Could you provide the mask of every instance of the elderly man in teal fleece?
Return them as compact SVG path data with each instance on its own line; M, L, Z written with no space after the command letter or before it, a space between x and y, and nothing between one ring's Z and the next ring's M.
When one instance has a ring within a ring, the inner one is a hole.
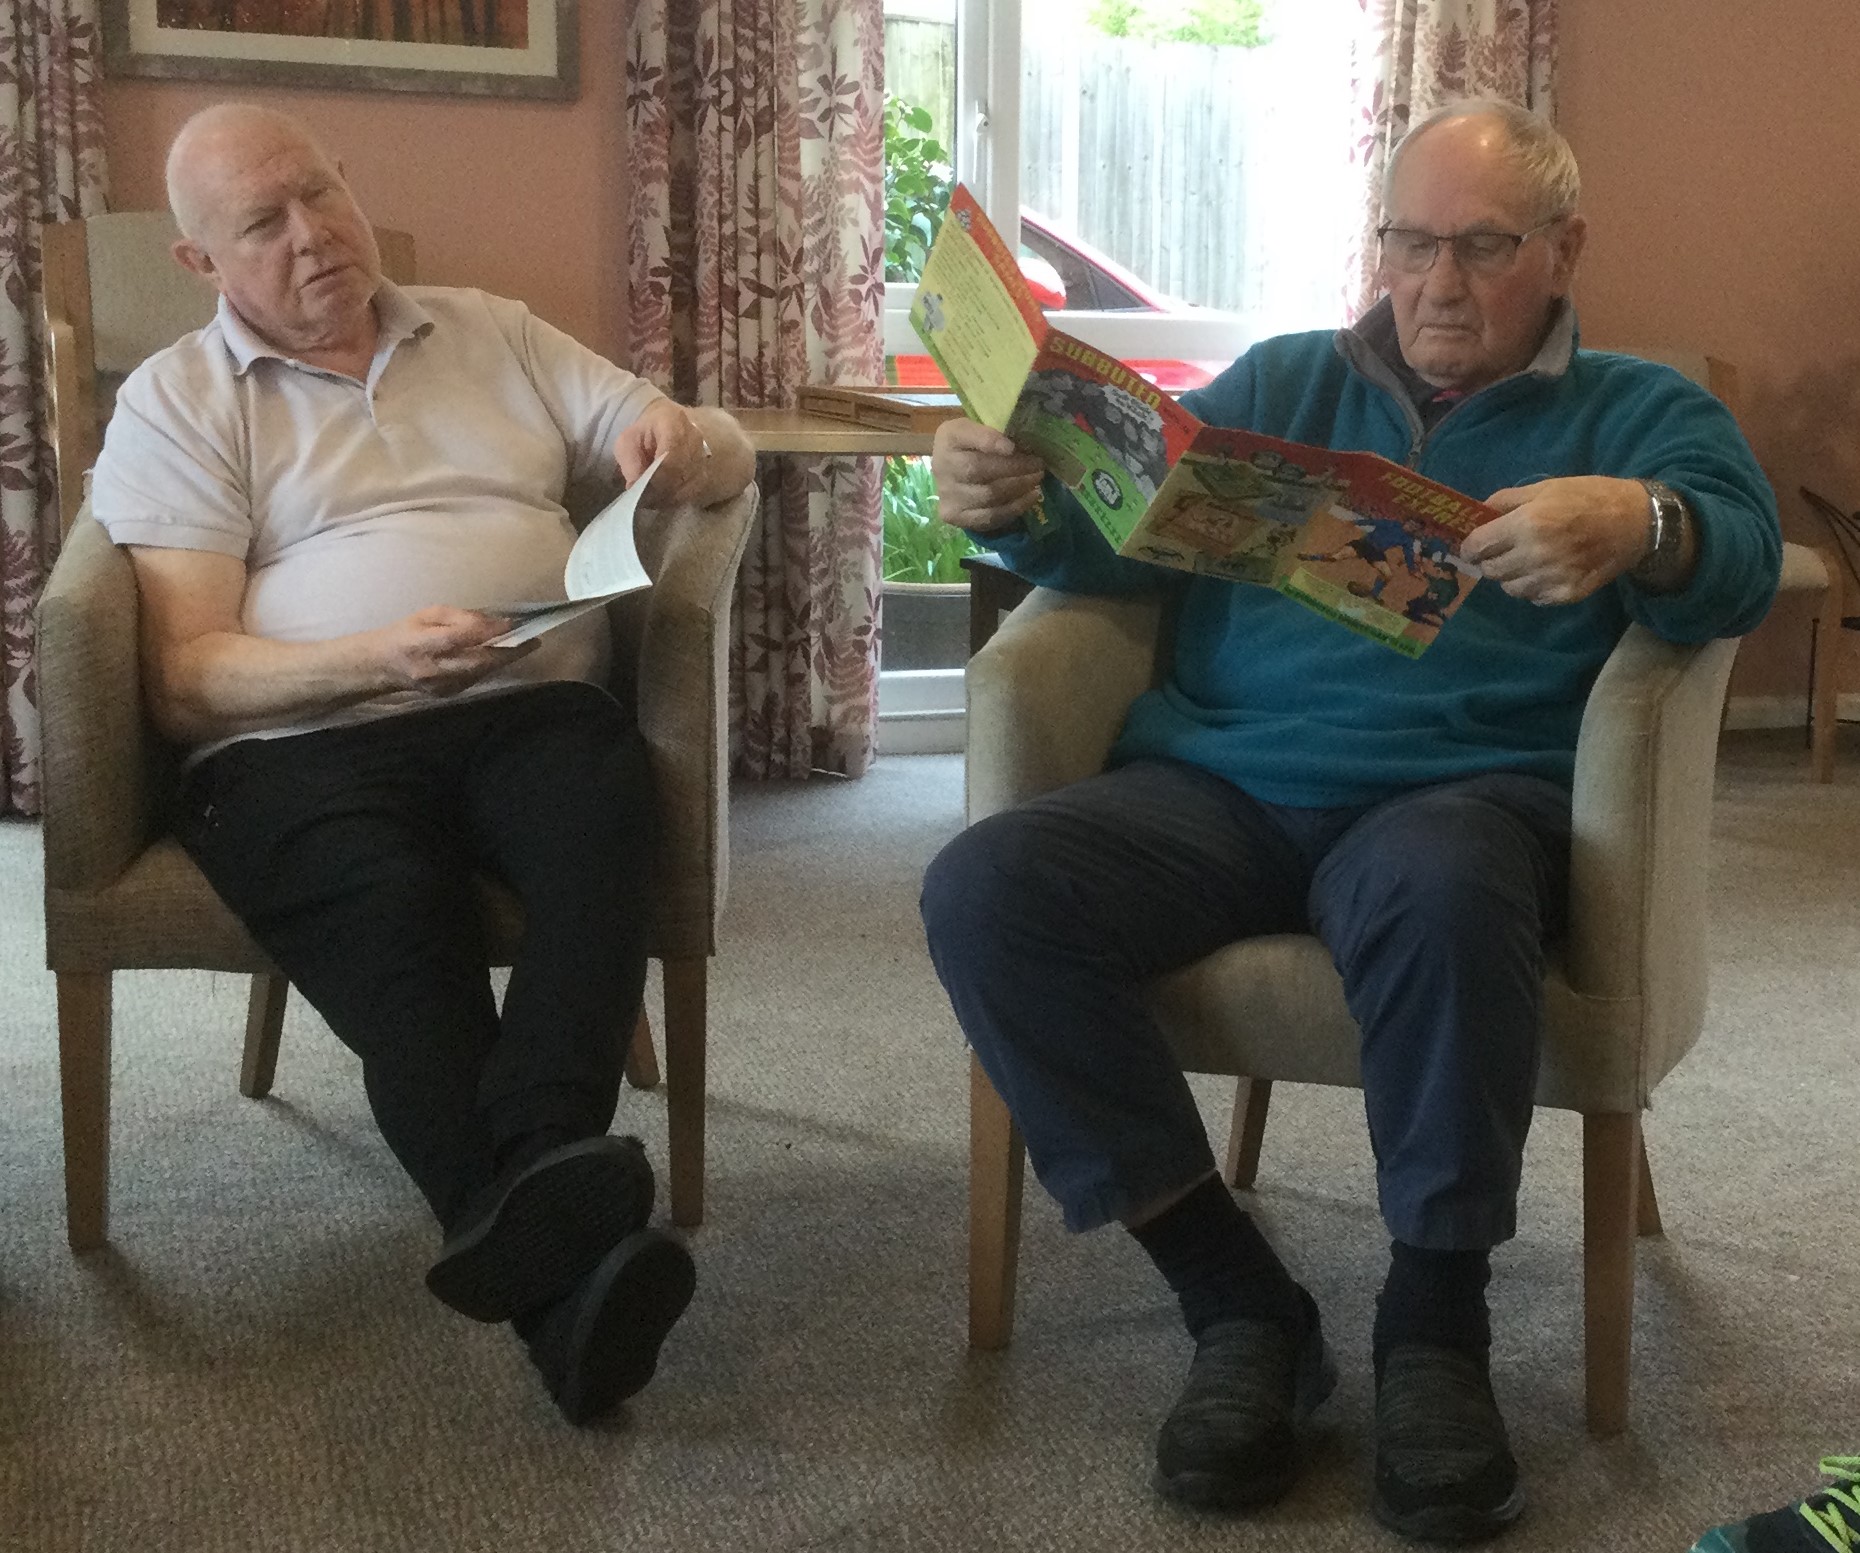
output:
M1419 123L1390 159L1379 257L1387 295L1353 328L1264 340L1186 402L1206 422L1390 457L1499 510L1462 548L1484 578L1425 657L1406 661L1267 590L1174 573L1115 556L1071 498L1005 437L965 420L939 430L933 463L943 518L984 538L1020 576L1080 593L1176 592L1180 618L1166 681L1134 704L1105 773L970 827L927 872L922 906L933 959L976 1054L1023 1129L1034 1168L1076 1231L1121 1221L1176 1292L1196 1356L1156 1444L1155 1483L1193 1506L1245 1511L1286 1493L1299 1467L1298 1429L1335 1383L1316 1305L1219 1180L1197 1107L1140 994L1148 980L1247 935L1312 931L1330 948L1361 1034L1365 1103L1391 1257L1374 1319L1375 1514L1404 1536L1461 1542L1497 1534L1522 1510L1520 1478L1489 1380L1488 1253L1510 1235L1538 1060L1544 942L1560 932L1566 897L1573 757L1583 705L1598 671L1630 621L1678 643L1747 632L1770 606L1781 562L1774 496L1724 406L1664 366L1580 349L1569 292L1585 236L1574 157L1548 123L1507 105L1475 101ZM1021 521L1043 499L1049 523Z

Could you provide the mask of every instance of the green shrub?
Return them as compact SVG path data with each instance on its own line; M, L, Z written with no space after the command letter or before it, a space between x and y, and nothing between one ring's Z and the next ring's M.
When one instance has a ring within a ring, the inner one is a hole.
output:
M1263 29L1263 0L1096 0L1087 15L1088 23L1107 36L1155 42L1184 42L1255 48L1268 41Z
M937 516L937 502L928 459L894 457L887 460L882 490L883 578L886 582L962 582L967 579L959 564L962 557L978 550L966 532L943 523Z
M932 120L929 110L887 94L884 111L885 191L885 279L892 282L915 283L920 277L925 259L947 207L955 179L949 151L930 135Z

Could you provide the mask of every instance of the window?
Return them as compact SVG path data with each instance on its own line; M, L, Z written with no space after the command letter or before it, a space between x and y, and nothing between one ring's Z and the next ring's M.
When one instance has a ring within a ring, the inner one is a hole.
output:
M929 135L1004 232L1018 218L1023 267L1044 305L1067 312L1067 327L1175 391L1196 385L1259 337L1342 321L1345 253L1358 212L1357 172L1351 165L1350 51L1361 14L1356 0L886 0L887 91L925 111ZM889 287L887 351L922 359L905 317L911 283Z

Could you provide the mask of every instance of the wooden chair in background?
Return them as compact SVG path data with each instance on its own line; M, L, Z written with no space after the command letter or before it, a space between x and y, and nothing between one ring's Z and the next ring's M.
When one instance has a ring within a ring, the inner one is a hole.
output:
M255 1099L272 1087L288 987L163 825L176 756L147 721L140 689L136 587L131 563L84 510L85 486L120 380L144 358L212 317L214 293L169 257L175 229L166 213L128 213L45 227L44 295L51 416L64 542L41 601L38 674L42 720L47 964L57 975L68 1233L76 1250L101 1245L107 1232L112 973L118 969L188 967L252 975L239 1089ZM665 834L655 905L654 954L663 964L670 1205L675 1223L695 1226L703 1216L706 981L727 879L726 680L730 591L758 506L753 485L732 503L697 517L683 508L643 516L638 542L654 588L612 604L616 674L625 674L652 757ZM508 964L522 927L514 899L487 878L480 887L493 964ZM377 229L386 274L400 283L413 280L413 242L407 234ZM645 1088L659 1080L644 1014L628 1051L628 1079Z

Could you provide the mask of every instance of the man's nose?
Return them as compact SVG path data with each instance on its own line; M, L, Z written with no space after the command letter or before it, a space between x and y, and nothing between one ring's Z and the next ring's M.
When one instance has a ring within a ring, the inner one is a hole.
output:
M321 246L327 234L327 227L319 215L308 205L302 202L293 202L289 209L289 230L294 250L302 251L313 250Z
M1467 291L1467 277L1459 263L1453 244L1443 241L1439 245L1433 262L1425 274L1424 289L1430 297L1438 299L1457 297Z

